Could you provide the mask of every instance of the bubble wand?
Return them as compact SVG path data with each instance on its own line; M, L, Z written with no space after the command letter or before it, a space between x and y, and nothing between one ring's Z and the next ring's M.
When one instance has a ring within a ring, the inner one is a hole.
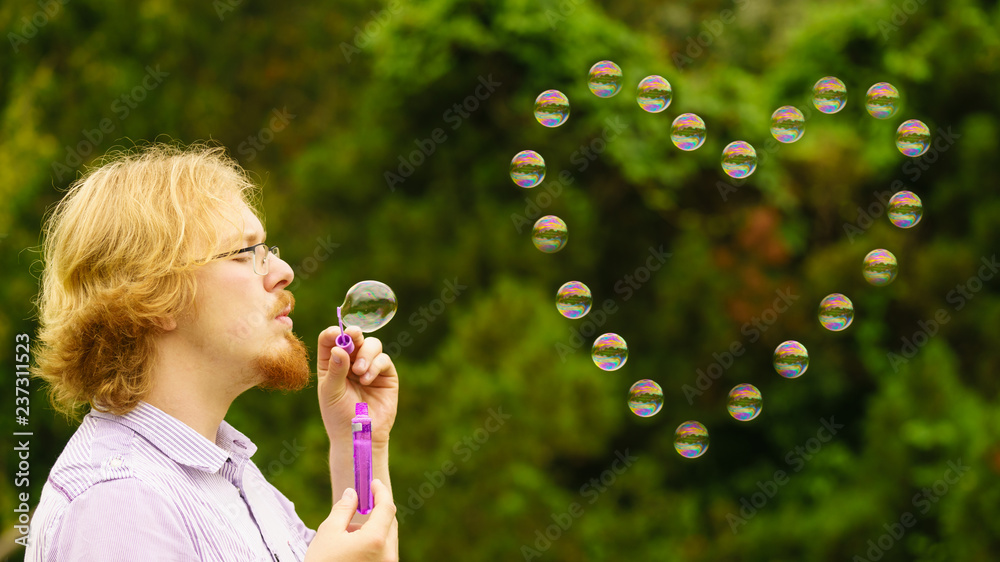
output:
M338 305L337 310L338 319L340 330L340 335L338 335L335 341L336 345L345 351L349 355L354 352L355 347L352 338L346 334L345 328L342 316L342 307Z
M335 341L336 345L350 354L354 352L355 346L352 338L345 333L345 315L349 324L359 326L363 332L371 332L381 327L394 316L397 306L395 295L387 285L376 281L364 281L356 284L349 289L343 305L336 307L340 332ZM352 420L353 448L355 487L358 497L358 514L369 514L375 504L371 484L373 478L372 453L371 420L366 402L358 402L355 406L355 416Z

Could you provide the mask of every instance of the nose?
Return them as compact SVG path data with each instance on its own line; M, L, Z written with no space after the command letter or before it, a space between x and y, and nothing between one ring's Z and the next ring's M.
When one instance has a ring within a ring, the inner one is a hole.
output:
M294 271L288 263L276 256L270 255L268 258L268 274L264 277L267 284L267 289L272 292L280 290L291 284L294 278Z

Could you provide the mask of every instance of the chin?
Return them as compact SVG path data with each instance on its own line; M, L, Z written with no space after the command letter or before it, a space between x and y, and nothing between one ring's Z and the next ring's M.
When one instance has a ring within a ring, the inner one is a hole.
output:
M257 373L259 382L258 386L263 389L274 390L296 391L305 388L311 380L311 372L308 357L308 352L303 342L293 332L287 331L284 338L288 344L269 354L256 357L253 361L252 368Z

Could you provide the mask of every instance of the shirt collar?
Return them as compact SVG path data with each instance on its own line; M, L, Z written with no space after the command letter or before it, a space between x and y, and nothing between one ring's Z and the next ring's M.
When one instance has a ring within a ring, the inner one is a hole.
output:
M139 402L135 409L122 416L93 409L88 415L116 422L133 430L148 441L174 462L210 473L218 472L230 457L246 459L253 455L257 448L254 443L224 420L220 423L215 444L192 428L161 410L145 402Z

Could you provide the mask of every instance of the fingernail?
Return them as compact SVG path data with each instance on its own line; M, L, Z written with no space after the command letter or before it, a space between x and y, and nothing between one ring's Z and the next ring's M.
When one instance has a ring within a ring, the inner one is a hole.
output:
M375 378L375 373L371 371L365 373L364 378L367 382L369 382Z
M346 488L342 497L342 500L349 500L354 498L355 494L355 492L353 488L347 487L349 488Z
M362 358L356 362L356 368L359 370L364 371L367 365L366 359Z
M339 366L342 364L342 360L339 356L335 355L333 355L333 360L336 365Z

